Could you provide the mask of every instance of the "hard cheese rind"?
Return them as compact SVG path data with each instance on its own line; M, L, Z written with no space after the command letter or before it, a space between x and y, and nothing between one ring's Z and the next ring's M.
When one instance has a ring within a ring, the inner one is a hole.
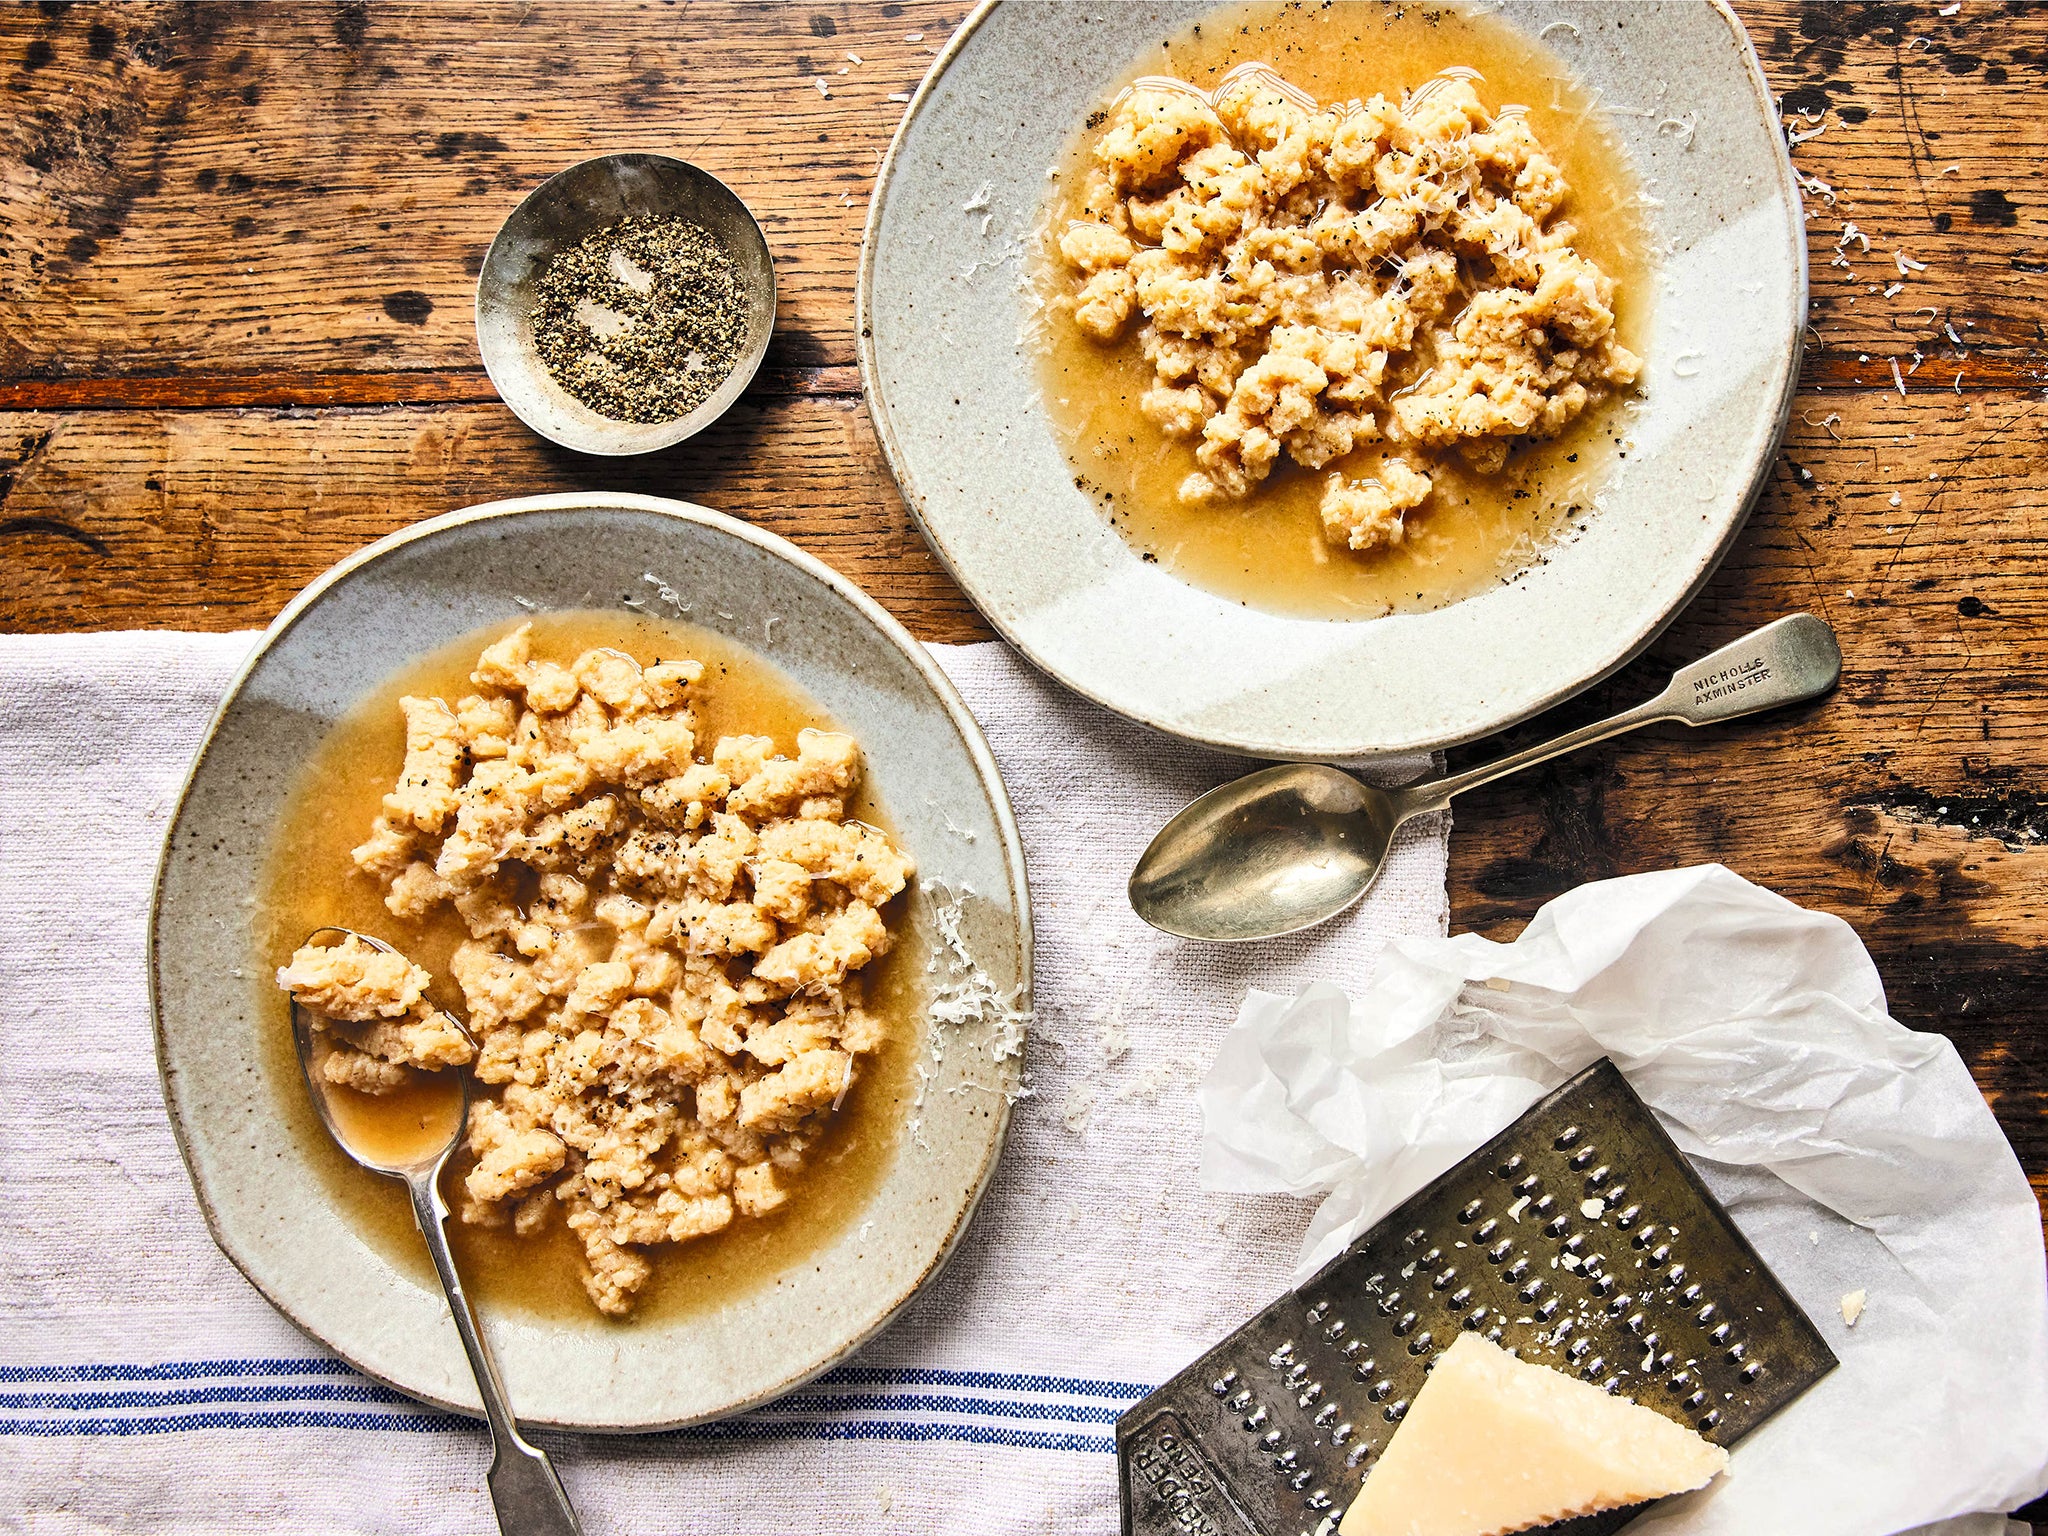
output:
M1440 1358L1340 1525L1340 1536L1497 1536L1701 1487L1727 1466L1727 1452L1649 1409L1537 1364L1524 1363L1475 1334L1464 1333Z

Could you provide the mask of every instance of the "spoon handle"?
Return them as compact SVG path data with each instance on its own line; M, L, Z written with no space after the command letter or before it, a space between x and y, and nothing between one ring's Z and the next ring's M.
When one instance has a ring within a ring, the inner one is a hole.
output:
M1655 720L1680 720L1691 726L1730 719L1822 696L1840 680L1841 655L1831 628L1819 617L1803 613L1784 617L1676 671L1664 691L1632 709L1463 772L1412 785L1395 793L1402 817L1444 809L1455 795L1576 749L1609 739Z
M449 1210L438 1188L439 1164L406 1177L414 1214L431 1256L473 1373L493 1439L494 1455L487 1481L502 1536L582 1536L579 1521L547 1454L523 1438L510 1410L496 1366L472 1312L450 1250L444 1225Z

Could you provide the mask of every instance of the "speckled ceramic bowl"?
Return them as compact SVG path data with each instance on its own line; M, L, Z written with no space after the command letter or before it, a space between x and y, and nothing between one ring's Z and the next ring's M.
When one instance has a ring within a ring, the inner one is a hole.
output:
M369 547L314 583L272 624L216 716L171 824L153 901L149 956L159 1062L171 1118L214 1237L232 1261L294 1323L370 1375L434 1404L474 1413L480 1409L445 1302L428 1275L397 1270L328 1197L309 1157L319 1146L279 1110L304 1084L272 1082L259 1030L278 1027L253 921L268 845L296 771L334 721L404 664L458 636L541 609L604 607L651 594L648 572L690 598L692 620L753 648L789 675L864 744L872 781L920 872L911 896L913 928L929 928L929 903L943 886L963 894L965 942L998 990L1029 989L1031 941L1023 858L997 769L971 716L925 650L857 588L784 541L701 507L631 495L562 495L484 505L427 521ZM687 1315L617 1324L486 1312L483 1321L522 1419L584 1430L647 1430L715 1418L783 1393L839 1360L885 1324L942 1265L965 1228L998 1157L1020 1068L995 1021L956 1028L927 1023L920 1062L930 1072L917 1137L904 1136L867 1209L798 1267L728 1303Z
M1653 0L1508 0L1487 10L1550 44L1593 94L1657 200L1647 219L1664 255L1633 450L1615 470L1588 525L1518 580L1432 612L1341 623L1261 612L1186 584L1137 556L1081 492L1037 394L1037 369L1018 333L1026 314L1017 261L1047 197L1047 175L1071 133L1140 52L1213 8L1205 4L985 3L960 28L908 108L872 198L859 283L862 379L883 451L929 542L992 624L1038 666L1101 704L1182 737L1257 756L1338 760L1440 747L1489 733L1550 706L1626 663L1698 592L1735 538L1788 422L1807 298L1804 226L1771 95L1740 25L1724 5ZM1697 123L1690 136L1658 129L1674 109Z

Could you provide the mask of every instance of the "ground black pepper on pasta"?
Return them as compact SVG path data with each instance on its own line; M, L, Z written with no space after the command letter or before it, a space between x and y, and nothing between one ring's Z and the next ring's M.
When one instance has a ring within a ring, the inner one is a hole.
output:
M733 371L747 338L747 302L740 275L730 256L708 230L683 218L639 219L627 218L554 255L538 280L532 319L536 349L552 377L583 404L614 420L654 424L683 417L703 403ZM592 328L585 303L626 323L615 328L599 317L607 336Z

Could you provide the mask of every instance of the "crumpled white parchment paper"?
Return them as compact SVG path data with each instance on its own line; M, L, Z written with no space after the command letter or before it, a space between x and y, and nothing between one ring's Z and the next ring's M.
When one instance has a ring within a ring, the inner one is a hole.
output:
M1715 865L1589 883L1545 906L1518 940L1505 946L1474 935L1393 940L1369 989L1355 998L1321 984L1292 999L1251 992L1203 1085L1203 1184L1219 1190L1328 1194L1305 1237L1299 1277L1306 1278L1379 1217L1511 1122L1529 1104L1602 1055L1612 1057L1829 1341L1841 1366L1737 1447L1729 1474L1701 1493L1663 1503L1630 1527L1632 1536L1875 1536L1978 1512L2015 1509L2048 1488L2048 1294L2040 1210L2012 1150L1950 1042L1893 1022L1872 960L1846 922L1802 908ZM1853 1330L1842 1321L1841 1296L1866 1289L1869 1305ZM1955 1532L2004 1529L1994 1520L1957 1523Z

